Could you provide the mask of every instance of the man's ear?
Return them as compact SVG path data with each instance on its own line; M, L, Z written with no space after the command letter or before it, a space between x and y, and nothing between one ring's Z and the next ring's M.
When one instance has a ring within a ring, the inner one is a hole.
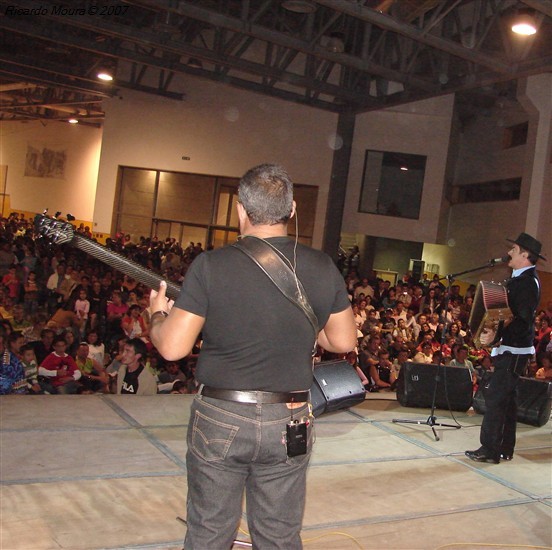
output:
M236 204L236 208L238 215L240 221L244 221L247 216L246 210L245 209L242 203L238 202Z

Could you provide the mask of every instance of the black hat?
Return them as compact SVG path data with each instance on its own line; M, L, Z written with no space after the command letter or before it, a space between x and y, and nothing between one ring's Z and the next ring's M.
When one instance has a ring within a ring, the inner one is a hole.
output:
M541 259L546 261L546 259L540 254L542 246L540 241L526 233L522 232L519 235L516 240L506 239L510 242L516 244L521 248L530 252L537 256Z

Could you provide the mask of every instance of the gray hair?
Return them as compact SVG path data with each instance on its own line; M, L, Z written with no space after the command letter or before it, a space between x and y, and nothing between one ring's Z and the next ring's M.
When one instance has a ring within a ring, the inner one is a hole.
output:
M293 185L289 176L283 167L273 164L262 164L247 171L241 179L238 190L238 198L253 225L273 225L281 223L287 223L291 215L293 203Z

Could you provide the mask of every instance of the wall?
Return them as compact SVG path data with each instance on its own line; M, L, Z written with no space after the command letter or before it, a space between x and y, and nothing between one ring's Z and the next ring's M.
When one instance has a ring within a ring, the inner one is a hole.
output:
M454 100L454 96L445 96L381 111L359 114L356 121L343 226L343 232L362 234L420 242L436 242L439 228L439 214L442 207L446 162ZM426 172L419 220L413 220L362 213L358 213L358 207L365 153L366 149L403 152L427 156Z
M284 165L295 182L319 186L318 200L313 245L319 247L321 243L335 138L337 115L186 76L186 98L181 102L125 90L105 104L106 115L94 216L95 231L110 231L118 166L120 165L235 177L240 177L249 167L266 162L275 162Z
M52 122L45 125L37 121L26 123L1 121L0 126L0 164L7 164L7 187L6 191L9 196L11 208L18 211L41 212L48 207L51 214L60 211L64 214L70 212L79 220L92 221L93 215L102 133L101 129L58 122ZM41 150L44 146L57 151L62 150L66 151L66 165L64 178L24 176L27 148L29 144Z

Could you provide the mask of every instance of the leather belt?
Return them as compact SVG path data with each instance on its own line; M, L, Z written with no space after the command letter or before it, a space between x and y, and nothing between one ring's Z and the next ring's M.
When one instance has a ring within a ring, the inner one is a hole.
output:
M244 403L257 404L292 403L304 402L309 401L310 391L280 392L234 390L223 389L207 386L203 386L198 393L203 396L213 398L229 401Z

